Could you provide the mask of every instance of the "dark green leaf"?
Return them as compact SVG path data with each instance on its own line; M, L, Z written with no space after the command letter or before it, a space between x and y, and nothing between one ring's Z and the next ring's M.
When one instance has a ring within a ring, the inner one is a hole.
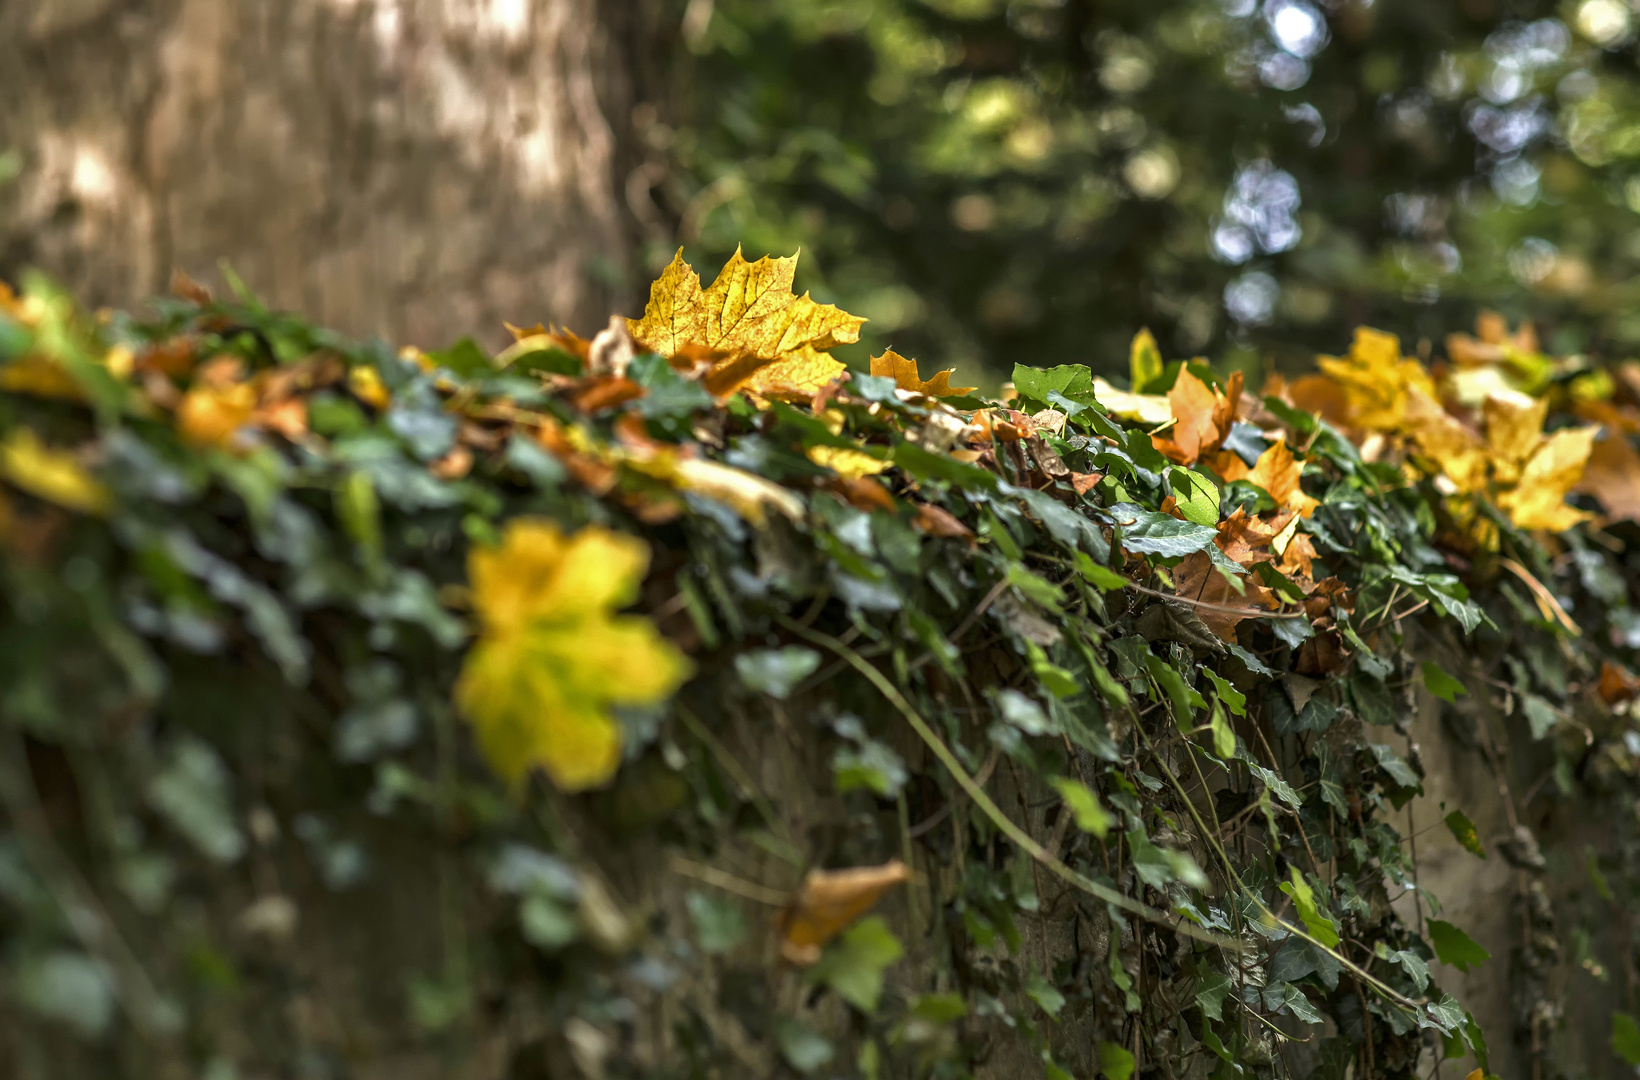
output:
M1431 919L1426 924L1428 934L1437 956L1442 962L1465 972L1489 959L1491 954L1475 942L1462 930L1448 922Z

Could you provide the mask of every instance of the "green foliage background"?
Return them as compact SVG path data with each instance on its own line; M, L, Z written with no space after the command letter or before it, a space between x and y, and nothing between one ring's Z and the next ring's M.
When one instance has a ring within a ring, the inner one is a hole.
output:
M1362 323L1434 340L1467 324L1479 304L1538 319L1559 351L1628 355L1640 337L1632 310L1639 143L1633 13L1612 0L1548 3L1527 0L1275 2L1192 0L1160 4L1104 0L696 0L683 24L695 59L677 76L678 117L647 132L649 141L682 167L668 194L685 244L713 264L742 242L761 251L806 250L806 281L823 297L873 318L865 342L1003 377L1014 358L1119 368L1131 326L1151 325L1168 355L1226 351L1238 366L1296 368Z

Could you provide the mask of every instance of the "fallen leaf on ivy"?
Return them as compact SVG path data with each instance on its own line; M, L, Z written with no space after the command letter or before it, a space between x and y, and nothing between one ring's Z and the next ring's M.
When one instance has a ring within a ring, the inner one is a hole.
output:
M1221 549L1232 561L1249 568L1257 562L1269 561L1272 557L1267 548L1279 531L1279 527L1256 516L1249 515L1244 508L1238 507L1232 514L1217 526L1218 534L1216 541Z
M1235 628L1242 621L1268 613L1278 606L1275 596L1270 590L1249 580L1243 582L1243 592L1237 593L1206 552L1195 552L1185 558L1173 571L1176 595L1187 600L1201 602L1196 607L1196 615L1214 634L1225 641L1233 643L1237 640Z
M963 538L972 538L973 534L971 529L948 511L935 505L923 503L916 506L916 512L913 523L916 528L929 535L940 537Z
M373 367L361 365L350 369L347 376L348 387L359 400L379 411L385 410L391 403L391 396L377 370Z
M1302 517L1309 517L1320 502L1303 492L1300 481L1302 468L1283 439L1278 439L1260 455L1253 467L1249 469L1237 458L1228 456L1221 463L1224 470L1221 475L1225 481L1245 479L1266 491L1280 508L1295 512Z
M1197 377L1187 368L1182 368L1167 396L1172 417L1177 421L1165 434L1152 437L1152 442L1158 451L1179 464L1190 465L1216 450L1234 423L1243 385L1243 376L1239 371L1230 375L1225 392L1210 386Z
M819 960L822 946L871 908L887 890L909 880L910 874L905 864L896 858L882 865L841 870L814 870L808 874L792 903L779 914L778 923L781 935L781 954L789 963L806 966Z
M567 536L547 520L521 518L510 521L498 546L474 549L468 560L473 602L482 633L468 654L455 690L457 706L473 725L485 757L500 776L515 787L538 765L561 790L574 791L605 784L619 765L622 736L610 709L618 705L653 705L670 696L690 673L689 661L645 617L614 614L635 598L650 557L643 541L593 525Z
M927 381L922 380L919 375L916 361L900 355L888 348L881 356L870 358L870 374L874 376L885 376L894 378L899 388L932 396L962 396L972 393L977 387L950 387L949 379L956 369L941 371Z
M841 476L835 483L834 489L844 496L849 503L858 509L869 511L876 510L884 510L892 513L897 509L894 498L881 482L865 477L850 478Z
M610 374L591 376L581 379L567 392L566 397L576 409L589 414L613 408L644 396L646 392L641 385L623 376Z
M1592 449L1596 428L1561 429L1544 438L1521 468L1517 485L1497 496L1497 505L1509 515L1513 523L1520 529L1560 532L1588 519L1591 515L1567 505L1565 497L1579 482Z
M764 527L771 509L794 522L799 522L804 518L805 509L801 498L786 488L747 471L705 459L675 459L667 476L679 490L693 492L726 504L754 526Z
M889 462L875 457L861 450L825 445L810 446L806 451L808 458L816 464L830 469L845 479L857 479L878 474L888 468Z
M1152 437L1152 444L1170 459L1181 464L1192 464L1200 457L1203 447L1217 441L1218 433L1214 420L1216 401L1213 389L1186 369L1181 369L1173 386L1167 394L1171 415L1176 422L1166 434Z
M1276 568L1289 577L1310 578L1313 572L1313 561L1317 554L1310 536L1304 533L1294 533L1282 553Z
M1609 660L1603 660L1598 686L1599 695L1606 704L1613 705L1631 698L1640 690L1640 682Z
M847 369L825 353L837 345L856 341L864 319L791 292L798 257L762 259L749 263L738 250L711 285L702 290L699 277L678 253L653 285L643 318L628 321L629 332L639 345L668 357L703 348L724 354L703 376L706 388L720 397L741 388L764 396L806 400Z
M1433 400L1438 395L1432 378L1418 360L1402 357L1398 337L1367 327L1358 327L1350 351L1345 357L1319 356L1317 364L1342 390L1345 405L1343 421L1352 427L1369 431L1399 431L1404 425L1408 396L1416 391Z
M0 471L9 482L26 493L69 510L99 515L107 511L110 499L107 489L89 475L71 453L48 449L29 427L17 427L0 446Z
M196 370L192 385L177 405L176 418L178 429L185 439L200 446L224 446L248 422L257 404L257 388L244 377L244 362L230 356L218 356L201 364Z
M0 368L0 389L9 392L80 402L86 398L81 385L60 362L49 356L30 352Z
M1100 407L1112 415L1150 427L1166 423L1173 418L1173 409L1168 396L1132 393L1120 390L1102 378L1094 377L1093 382L1094 395Z
M1147 327L1140 330L1130 342L1130 382L1135 391L1143 391L1147 385L1163 376L1165 365L1154 336Z

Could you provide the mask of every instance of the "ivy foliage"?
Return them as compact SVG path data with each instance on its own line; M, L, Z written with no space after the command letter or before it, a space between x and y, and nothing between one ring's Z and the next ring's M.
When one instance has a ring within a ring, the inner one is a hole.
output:
M1445 1055L1492 1073L1499 1052L1442 980L1502 963L1441 914L1395 821L1425 779L1409 726L1420 707L1441 708L1509 788L1503 757L1547 764L1555 798L1633 804L1636 754L1623 656L1637 643L1623 523L1601 532L1563 498L1577 476L1529 477L1548 404L1627 415L1619 380L1548 359L1529 432L1512 412L1520 462L1473 434L1487 468L1460 486L1431 447L1458 434L1375 384L1300 407L1316 384L1253 395L1203 362L1164 362L1147 334L1135 340L1127 391L1077 365L1015 368L1011 398L983 401L893 354L838 375L813 320L849 317L787 296L789 260L737 260L708 291L658 283L646 318L587 339L537 326L496 358L465 342L437 353L355 344L242 297L221 303L187 281L148 318L85 314L41 280L0 307L0 476L4 476L0 889L5 973L26 1075L153 1075L162 1062L211 1075L343 1075L407 1052L497 1062L506 1076L966 1075L985 1065L1033 1076L1414 1076ZM1562 902L1543 885L1546 857L1526 820L1497 842L1454 807L1445 825L1479 859L1494 849L1522 872L1524 1027L1494 1041L1554 1048L1559 1019L1548 991ZM1630 824L1586 852L1595 892L1569 914L1594 926L1632 891ZM1525 533L1508 506L1551 503L1573 518L1561 535ZM674 335L663 356L633 344L663 321ZM1635 1025L1623 1011L1611 1037L1626 1056ZM723 350L731 306L742 344ZM1602 964L1584 932L1579 964Z

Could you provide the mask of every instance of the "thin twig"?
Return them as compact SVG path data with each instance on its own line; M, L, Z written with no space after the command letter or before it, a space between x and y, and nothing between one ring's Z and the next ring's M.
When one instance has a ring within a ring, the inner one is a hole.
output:
M1175 601L1203 609L1250 617L1285 618L1307 618L1307 612L1271 612L1252 607L1240 607L1212 603L1174 594L1166 593L1130 582L1122 586L1147 595L1165 600Z
M678 855L672 855L669 860L669 868L674 872L703 882L761 904L778 907L787 905L793 897L791 893L769 888L706 865L694 862Z

